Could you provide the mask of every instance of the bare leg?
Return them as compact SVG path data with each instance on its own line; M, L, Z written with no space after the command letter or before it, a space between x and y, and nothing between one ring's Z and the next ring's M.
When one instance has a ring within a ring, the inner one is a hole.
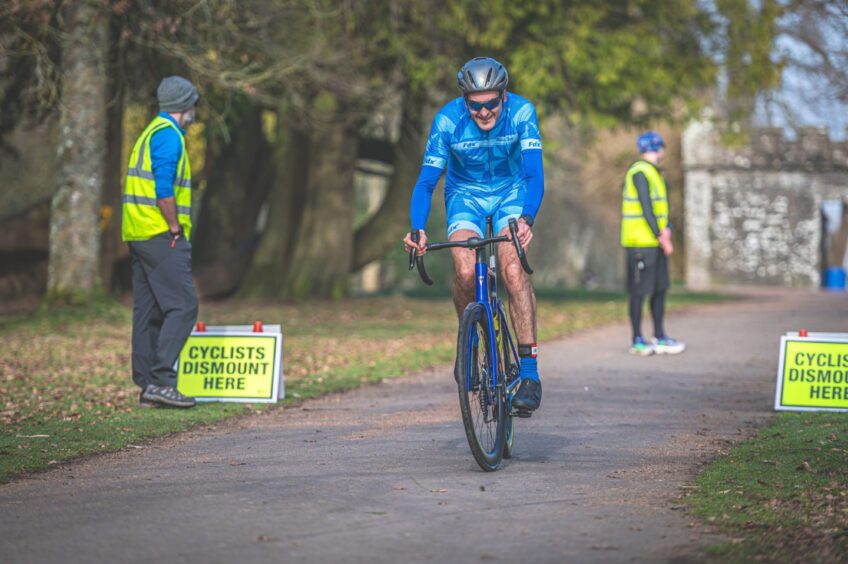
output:
M542 394L542 389L534 350L522 350L522 345L535 345L537 336L536 323L536 300L534 290L529 276L522 268L513 244L502 244L498 246L500 273L509 294L510 312L518 343L520 360L519 375L521 383L512 399L512 405L519 413L533 411L539 407ZM499 234L504 235L508 229L504 229Z
M518 343L529 344L537 342L536 309L536 299L530 276L523 270L513 244L499 244L498 249L498 256L501 274L509 296L510 313ZM504 228L498 235L508 234L508 229Z
M468 304L475 300L475 251L471 249L451 248L456 275L452 290L457 316L461 316ZM465 240L479 235L473 231L469 230L457 230L450 237L450 241Z

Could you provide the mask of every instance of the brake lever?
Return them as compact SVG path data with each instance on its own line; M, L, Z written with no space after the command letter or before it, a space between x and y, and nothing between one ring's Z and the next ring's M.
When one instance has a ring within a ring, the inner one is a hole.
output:
M534 271L530 266L526 256L526 254L518 239L518 230L516 218L511 218L508 223L510 232L512 237L512 240L523 269L526 273L532 275Z
M417 266L419 275L424 283L432 286L433 282L426 271L424 264L424 260L423 255L417 255L417 248L413 247L410 251L409 266L410 271ZM410 234L412 241L417 244L420 240L420 234L417 230L413 230Z
M408 270L412 271L415 266L416 260L416 255L417 249L413 246L410 251L409 257L409 261ZM410 233L411 238L413 242L417 244L420 240L420 233L416 230L413 229Z

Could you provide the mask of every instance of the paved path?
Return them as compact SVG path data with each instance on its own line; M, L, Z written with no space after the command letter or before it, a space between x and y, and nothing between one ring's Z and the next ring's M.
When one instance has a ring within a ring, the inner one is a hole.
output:
M825 331L845 330L848 301L844 296L774 291L737 303L703 307L668 319L671 333L690 342L690 351L678 357L633 358L624 353L628 330L623 324L591 331L542 346L543 407L532 419L518 422L516 457L497 473L481 473L469 453L461 425L452 380L447 368L307 403L297 407L155 442L143 449L95 457L0 487L0 562L474 562L487 561L566 562L697 561L704 545L715 540L693 528L676 500L702 464L771 414L779 334L802 327Z

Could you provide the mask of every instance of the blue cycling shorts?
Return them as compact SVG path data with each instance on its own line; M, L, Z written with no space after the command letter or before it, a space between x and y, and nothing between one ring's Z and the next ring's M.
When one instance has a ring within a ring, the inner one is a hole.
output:
M449 238L456 230L467 229L475 232L481 237L486 236L486 220L490 215L493 219L493 227L495 236L508 225L509 218L517 218L521 215L524 204L526 188L522 185L518 185L510 189L498 194L486 196L471 194L456 190L446 196L447 233Z

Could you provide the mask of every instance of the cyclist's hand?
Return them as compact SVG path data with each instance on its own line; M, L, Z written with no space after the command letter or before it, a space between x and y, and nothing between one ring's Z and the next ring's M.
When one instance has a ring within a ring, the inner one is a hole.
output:
M527 249L529 245L533 238L533 234L531 228L523 219L519 219L517 223L517 232L519 243L523 249Z
M405 251L408 252L413 248L417 248L417 255L423 255L427 252L426 245L427 241L427 237L424 230L419 230L419 241L417 244L412 241L412 237L411 233L407 233L403 241L404 245Z

